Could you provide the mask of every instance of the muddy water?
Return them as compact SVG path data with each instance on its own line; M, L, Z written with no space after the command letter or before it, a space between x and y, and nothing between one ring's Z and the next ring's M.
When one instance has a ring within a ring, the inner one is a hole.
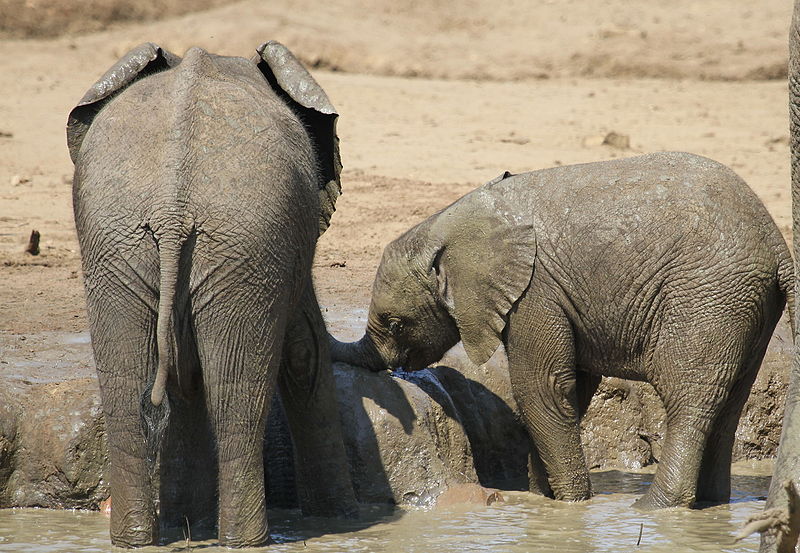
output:
M653 475L609 471L593 473L592 478L597 494L591 501L579 504L560 503L521 492L503 492L507 501L487 507L457 506L441 510L393 509L364 507L361 521L347 522L302 518L294 511L272 511L270 515L272 538L276 543L267 549L271 552L423 553L468 552L519 553L534 551L583 552L638 551L659 552L688 551L728 552L757 551L758 541L755 535L735 545L732 538L746 518L762 509L769 482L769 465L737 465L737 471L750 474L734 476L731 504L696 510L675 509L652 513L638 513L629 506L647 487ZM99 513L18 509L0 511L0 549L3 553L96 552L115 551L108 542L108 517ZM164 553L194 549L208 553L228 551L211 541L178 541L162 547L143 548L143 552Z

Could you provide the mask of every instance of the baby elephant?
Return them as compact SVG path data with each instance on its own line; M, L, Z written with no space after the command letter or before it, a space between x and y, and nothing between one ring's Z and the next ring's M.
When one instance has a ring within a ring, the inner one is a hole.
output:
M685 153L659 153L627 159L554 168L494 179L413 228L387 246L375 279L365 336L354 344L333 343L333 358L377 370L401 367L413 370L424 368L461 340L472 362L484 364L502 341L506 348L513 391L531 438L541 458L556 499L581 500L592 496L579 433L579 418L603 375L650 382L667 408L667 429L662 457L651 487L636 505L644 509L694 505L695 501L723 502L729 500L731 455L738 419L786 300L793 304L793 264L783 237L757 197L735 173L715 161Z

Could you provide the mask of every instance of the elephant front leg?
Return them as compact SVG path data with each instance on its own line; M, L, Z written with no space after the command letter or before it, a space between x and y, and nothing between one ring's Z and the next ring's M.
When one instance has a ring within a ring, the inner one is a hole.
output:
M342 436L342 432L328 345L328 335L310 282L303 299L301 308L291 322L285 338L279 385L294 445L300 505L305 515L322 516L356 517L359 512L353 488Z
M574 343L571 328L564 315L555 308L551 310L534 309L522 302L509 321L507 350L512 389L528 431L547 473L550 487L556 499L571 501L585 500L591 497L591 486L580 439L579 412L574 353ZM539 486L532 475L531 487Z

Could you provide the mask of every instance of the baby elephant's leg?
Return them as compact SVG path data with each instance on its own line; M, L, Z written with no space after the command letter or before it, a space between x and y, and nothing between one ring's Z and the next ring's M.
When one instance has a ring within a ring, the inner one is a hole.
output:
M570 324L557 305L547 306L542 299L530 302L522 301L509 321L507 348L512 389L530 436L538 451L548 476L550 487L556 499L572 501L588 499L591 495L591 487L580 439L579 422L579 405L576 381L574 341Z
M751 321L758 317L744 316L730 310L707 309L691 319L691 324L683 319L678 322L669 321L663 326L651 369L657 377L651 380L665 407L667 429L661 457L652 485L635 506L646 509L680 506L691 507L696 500L724 500L729 488L730 460L734 429L755 373L748 369L750 353L749 345L759 338ZM698 497L698 483L705 455L706 465ZM709 462L716 465L711 472ZM720 432L714 433L715 426Z

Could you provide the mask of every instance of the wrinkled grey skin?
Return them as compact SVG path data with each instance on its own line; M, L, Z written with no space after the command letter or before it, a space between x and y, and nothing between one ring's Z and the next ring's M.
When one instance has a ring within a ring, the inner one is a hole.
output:
M651 382L667 408L667 431L662 457L651 487L637 503L640 508L691 506L697 501L721 502L729 500L731 450L740 413L788 295L793 272L790 256L780 232L756 196L731 170L711 160L686 153L658 153L628 159L555 168L495 179L413 228L386 247L375 279L365 338L351 345L333 342L332 358L378 370L402 366L417 370L436 360L460 339L473 362L484 363L502 340L506 348L513 391L544 467L555 498L575 501L591 497L590 484L579 437L579 418L601 375ZM543 489L531 474L531 489Z
M286 48L274 42L262 46L253 60L216 56L194 47L181 59L149 43L136 47L109 70L70 114L67 136L74 165L74 212L81 249L91 333L109 439L112 543L121 547L154 544L160 532L150 483L161 423L170 423L170 442L160 454L184 469L161 475L160 512L162 523L194 524L205 506L217 507L219 540L228 547L255 546L268 542L262 450L266 412L277 381L294 438L301 504L307 513L318 515L354 515L356 506L342 442L325 329L311 283L311 264L318 234L327 227L338 190L339 165L334 112L324 93ZM210 474L201 452L211 451L217 468Z
M788 498L783 485L787 480L793 480L796 486L800 486L800 352L796 349L790 375L789 387L787 391L782 433L765 510L774 509L788 510ZM800 2L795 1L793 15L789 32L789 97L792 201L794 256L796 260L800 254ZM784 553L794 552L800 530L800 512L794 512L791 517L789 532L785 534L770 532L762 534L760 549L761 553L779 552ZM795 333L794 342L798 345L798 320L795 318L793 326ZM794 282L795 294L800 283Z

